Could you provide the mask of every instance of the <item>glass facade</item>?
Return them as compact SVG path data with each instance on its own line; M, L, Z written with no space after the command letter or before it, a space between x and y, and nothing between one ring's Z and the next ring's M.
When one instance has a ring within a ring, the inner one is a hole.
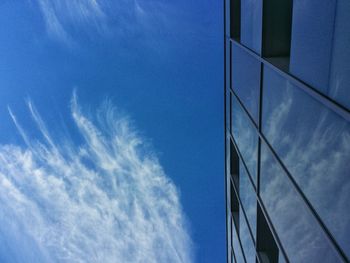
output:
M227 252L228 262L261 263L278 263L349 262L350 258L350 78L350 24L345 22L350 11L350 2L346 0L317 1L313 0L225 0L225 114L227 210Z

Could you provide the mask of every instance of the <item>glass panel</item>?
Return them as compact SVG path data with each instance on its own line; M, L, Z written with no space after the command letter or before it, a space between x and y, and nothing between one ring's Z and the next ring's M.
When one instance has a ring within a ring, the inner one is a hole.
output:
M227 86L226 94L226 98L225 96L226 102L225 100L226 104L226 126L227 132L230 132L231 128L230 125L231 127L231 108L230 104L231 106L230 97L230 92Z
M234 144L232 140L230 142L230 146L231 150L230 152L230 156L231 164L230 162L231 167L230 171L232 179L233 179L238 190L239 184L239 157L237 152L234 146Z
M230 16L231 27L230 29L232 38L239 39L240 37L240 25L241 21L240 12L241 12L240 8L240 4L241 0L230 0L231 4L230 9L231 9Z
M289 57L290 53L291 30L292 10L292 0L264 0L263 21L263 57Z
M230 25L231 24L230 17L230 13L231 9L230 4L231 0L224 0L225 2L225 6L226 4L225 9L226 7L225 11L226 19L225 23L226 27L226 33L225 31L226 36L230 36L230 30L231 32Z
M227 38L225 39L226 43L226 54L225 52L226 58L225 56L226 60L226 77L225 82L226 80L226 89L229 90L230 88L231 83L230 83L231 65L231 57L230 59L231 51L231 43L229 39Z
M239 263L245 263L243 255L239 242L236 230L235 229L233 221L231 219L231 224L232 224L231 228L232 238L232 242L234 253L236 258L236 262Z
M231 225L231 216L229 212L227 214L227 242L228 242L227 247L229 250L232 246L231 239L231 232L232 234ZM235 260L231 261L234 262L234 261ZM228 209L227 211L229 211Z
M283 255L282 254L281 252L279 255L278 263L286 263L286 261Z
M294 189L289 179L277 162L273 158L266 146L262 142L261 155L261 170L260 193L267 211L290 261L292 263L307 263L314 262L331 263L342 262L335 251L321 228L312 215L307 209L300 197Z
M350 109L350 88L349 90L350 82L350 48L350 24L348 23L350 11L350 0L337 0L337 7L335 25L335 29L333 38L333 52L331 73L330 84L330 90L329 92L332 97L339 102Z
M237 100L233 95L232 100L232 127L233 135L240 151L248 168L249 172L253 179L256 186L257 159L257 154L258 136L256 131L250 120L246 114L241 108Z
M251 49L260 54L261 52L261 47L262 25L262 0L241 0L241 43Z
M293 0L293 7L291 49L290 72L307 83L325 93L327 92L328 86L332 44L334 20L335 6L336 1L302 0Z
M243 214L241 212L240 223L240 238L246 259L246 263L256 263L255 248L252 238L249 231L248 226Z
M292 85L270 69L266 68L264 77L263 132L298 184L346 254L350 257L350 182L349 171L350 149L350 125L347 121L318 102L298 88Z
M240 198L242 202L243 209L245 210L250 228L251 228L254 239L255 241L256 237L256 221L257 205L256 194L252 184L248 177L248 175L242 163L240 163L239 168L239 179L239 188L240 186L239 192Z
M259 94L260 84L260 62L250 55L245 51L236 45L234 43L232 46L232 86L234 91L240 99L256 123L258 123Z
M257 209L257 222L258 220L257 227L257 250L262 263L273 263L284 262L280 259L284 259L284 257L280 251L265 217L259 205L258 204Z
M231 183L231 190L230 188L231 197L230 195L231 201L231 211L233 219L235 223L235 226L239 226L240 214L240 208L239 201L237 197L236 192L234 188L232 181Z

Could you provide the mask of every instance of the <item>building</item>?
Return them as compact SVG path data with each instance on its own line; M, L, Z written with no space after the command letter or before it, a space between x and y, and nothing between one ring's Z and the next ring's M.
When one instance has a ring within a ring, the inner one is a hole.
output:
M227 244L228 262L265 263L289 262L294 263L328 263L349 262L350 258L350 47L350 0L224 0L225 12L224 40L225 58L225 167L227 215Z

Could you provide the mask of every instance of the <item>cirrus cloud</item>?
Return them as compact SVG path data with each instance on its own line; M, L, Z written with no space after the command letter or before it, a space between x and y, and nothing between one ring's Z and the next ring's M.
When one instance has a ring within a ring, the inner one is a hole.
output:
M148 1L140 0L120 0L116 1L106 0L37 0L41 12L45 23L47 32L50 37L55 40L71 46L75 46L77 35L84 33L93 37L100 36L116 36L119 41L123 39L141 38L145 41L144 36L151 38L161 32L165 32L164 26L172 13L169 4L166 5L163 0L152 0Z
M111 104L107 103L99 110L95 117L87 117L74 95L71 104L71 114L83 141L80 145L75 141L60 143L52 135L33 104L28 102L29 111L42 136L41 140L35 140L29 137L19 123L14 113L9 109L11 117L25 142L25 146L9 144L0 146L0 246L0 260L15 262L107 262L192 262L192 243L186 227L186 219L181 207L178 192L174 184L166 175L156 156L145 147L145 143L132 126L129 119L118 114Z

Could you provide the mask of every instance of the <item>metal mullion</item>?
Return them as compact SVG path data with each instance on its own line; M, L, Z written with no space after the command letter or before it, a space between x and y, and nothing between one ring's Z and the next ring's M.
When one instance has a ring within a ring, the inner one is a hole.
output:
M322 93L308 84L294 76L282 70L273 64L269 62L264 58L257 54L256 53L230 37L231 42L238 47L244 50L262 63L270 68L275 72L294 84L294 85L308 94L313 98L328 108L332 111L336 113L346 120L350 122L350 110L336 101Z
M264 71L264 64L262 63L260 63L260 78L259 97L258 124L258 132L261 133L262 129L262 120L263 100L263 91ZM261 140L259 136L258 141L258 146L257 155L258 153L257 160L257 192L259 196L260 188L260 172L261 152Z
M257 192L255 192L255 195L258 202L264 215L269 226L271 230L273 236L276 241L277 245L282 252L286 260L286 263L289 263L289 260L280 240L275 229L272 224L271 221L270 217L268 215L261 199ZM247 167L243 158L234 139L231 134L231 139L233 140L233 144L238 154L240 159L245 167L246 171L247 169Z
M229 82L230 88L229 86L230 97L229 95L230 101L229 100L230 105L230 119L229 123L230 125L229 130L231 134L232 132L232 95L230 91L232 90L233 83L232 80L232 44L230 40L229 53L229 57L230 61L229 66L229 76L230 74Z
M264 64L260 62L260 77L259 98L258 119L258 132L261 132L262 128L262 122L263 92L263 78ZM257 185L256 196L257 200L259 200L260 196L260 181L261 151L261 140L259 136L258 138L258 148L257 152L258 156L257 161ZM256 212L258 215L258 205L260 206L260 210L262 210L259 201L257 201L258 203L256 208ZM259 263L261 262L260 255L261 254L257 253L257 256ZM284 251L282 252L285 258L286 258L286 254ZM257 243L258 241L258 234L257 236ZM263 46L262 48L262 54L263 52ZM265 221L268 222L267 218ZM277 239L274 236L275 240ZM258 218L257 221L258 223Z
M232 257L234 261L234 263L237 263L236 257L235 256L234 251L235 250L231 249L231 255L234 257ZM231 259L231 261L232 261L232 260Z
M233 246L232 237L233 239L232 234L232 227L235 227L233 226L234 224L232 218L232 214L230 211L230 219L231 231L230 235L231 239L230 250L231 248L231 254L233 255L235 263L237 263L237 261L235 253Z

